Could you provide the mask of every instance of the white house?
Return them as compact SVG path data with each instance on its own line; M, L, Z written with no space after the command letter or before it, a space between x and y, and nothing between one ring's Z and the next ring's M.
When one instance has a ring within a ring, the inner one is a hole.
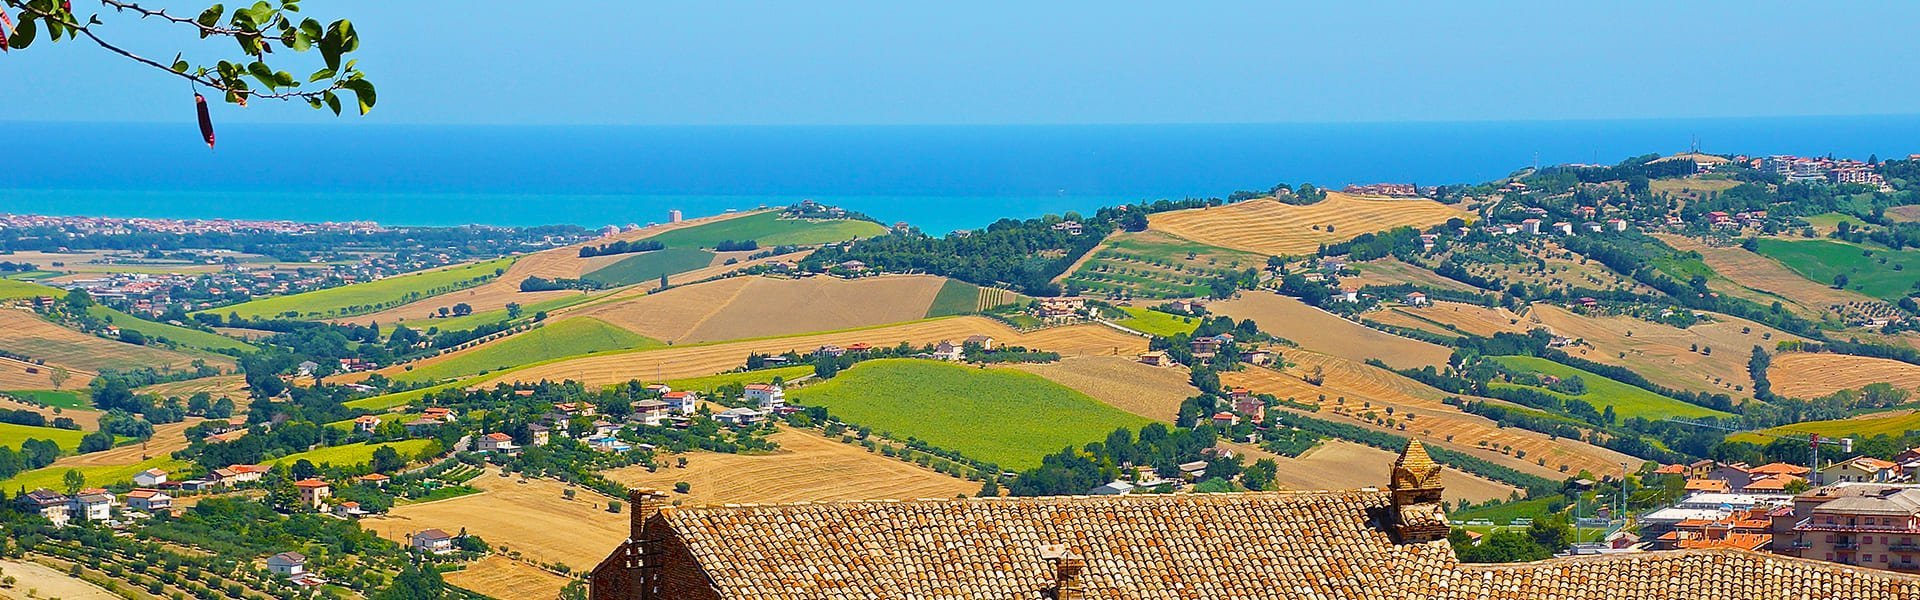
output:
M785 401L784 391L781 386L766 384L751 384L744 387L744 396L746 400L756 403L763 410L770 410L785 407Z
M453 536L439 529L428 529L414 534L410 538L410 546L417 550L437 554L445 554L454 551Z
M528 428L530 439L530 445L535 446L542 446L547 445L550 441L550 428L543 425L535 424L529 424Z
M42 488L20 495L17 501L25 512L35 513L53 522L56 527L65 527L69 521L69 506L70 500L67 496Z
M504 433L495 432L486 434L478 439L475 450L482 451L493 451L505 453L510 453L517 449L513 442L512 437Z
M284 577L295 577L305 573L304 565L307 558L297 552L282 552L269 557L266 562L268 570L272 573Z
M699 399L699 393L690 391L675 391L662 394L661 399L668 404L671 411L684 415L689 415L695 413Z
M171 508L172 497L156 489L141 488L130 491L125 497L125 504L127 508L151 513Z
M664 419L674 410L671 404L658 400L642 400L632 404L633 412L629 415L628 420L651 426L659 426Z
M939 360L952 361L959 361L964 359L964 352L963 348L948 341L941 341L935 348L932 354L932 357Z
M376 431L381 423L381 418L371 415L364 415L354 419L354 424L356 431L363 433L372 433Z
M68 510L72 516L86 520L95 521L106 521L112 518L112 508L115 498L113 494L103 489L95 488L81 491L70 500Z
M748 408L734 408L712 415L715 421L725 424L738 426L751 425L759 422L764 419L764 413Z
M1406 303L1413 306L1426 306L1429 302L1428 298L1423 292L1410 292L1405 297Z
M1857 457L1834 463L1818 470L1820 484L1847 482L1885 483L1896 479L1899 474L1899 466L1895 463L1864 456Z
M169 475L167 471L155 468L156 469L150 469L134 475L133 480L136 487L151 488L167 481Z

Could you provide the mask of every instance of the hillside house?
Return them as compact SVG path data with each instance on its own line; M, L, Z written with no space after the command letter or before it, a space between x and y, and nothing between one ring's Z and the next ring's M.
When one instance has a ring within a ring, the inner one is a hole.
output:
M355 478L355 482L374 486L375 487L384 487L391 481L391 477L387 475L379 473L371 473L369 474L360 476Z
M1068 220L1053 224L1050 228L1055 231L1063 232L1071 236L1077 236L1082 234L1082 224L1077 221Z
M1557 222L1552 225L1554 231L1562 235L1569 235L1573 234L1573 227L1571 223L1567 222Z
M448 423L457 422L457 417L451 409L444 407L430 407L422 410L422 416ZM523 390L531 392L531 390Z
M662 395L661 400L667 404L671 412L683 415L690 415L695 413L699 402L700 396L698 392L686 391L674 391Z
M446 424L438 419L426 418L422 417L405 423L404 426L409 435L420 435L429 433L434 429Z
M977 346L984 350L992 351L994 347L994 338L983 335L973 335L963 339L962 346Z
M1520 230L1531 235L1538 235L1541 231L1542 220L1536 218L1529 218L1521 221Z
M658 395L673 391L666 383L655 383L646 385L644 389L651 394Z
M104 489L94 488L80 491L70 499L68 510L71 517L90 521L103 522L112 519L112 508L116 500L115 495Z
M1885 483L1897 480L1900 476L1899 466L1891 462L1864 456L1860 456L1834 463L1820 469L1818 473L1817 483L1828 484L1847 482L1876 483Z
M1117 480L1096 487L1089 491L1087 495L1092 495L1096 496L1105 495L1111 496L1118 495L1126 495L1132 492L1136 486L1129 482Z
M301 554L294 552L281 552L270 557L265 561L269 572L279 576L290 578L305 574L305 566L306 558Z
M848 352L845 348L835 345L829 344L818 347L815 352L817 355L821 355L838 358L843 356Z
M529 424L528 429L530 440L529 444L536 447L548 445L551 439L551 429L545 425L535 424ZM659 401L647 401L656 403ZM660 403L662 407L665 403Z
M713 415L712 418L719 423L732 426L748 426L757 424L764 420L764 413L748 408L732 408Z
M1175 300L1168 303L1167 308L1172 311L1192 315L1198 315L1204 313L1205 309L1205 302L1198 300Z
M1238 423L1238 416L1229 411L1220 411L1212 415L1211 420L1216 426L1223 427L1230 427Z
M512 453L518 449L510 435L498 431L480 436L476 443L476 451L485 452Z
M932 358L945 361L960 361L964 360L964 350L961 346L953 344L948 341L943 341L936 345L931 355Z
M1253 350L1242 353L1241 358L1246 363L1258 366L1262 366L1271 365L1274 361L1275 353L1265 350Z
M1623 232L1627 230L1628 222L1622 219L1609 219L1606 223L1608 229L1617 232Z
M354 427L357 432L371 434L377 430L381 423L381 419L373 415L364 415L354 419Z
M454 551L453 536L440 529L428 529L409 536L409 546L415 550L435 554L446 554Z
M1348 302L1359 302L1359 288L1348 285L1342 285L1332 297L1333 301Z
M762 410L775 410L787 406L784 391L781 386L766 384L749 384L744 387L744 398L748 401L753 403Z
M650 426L659 426L663 420L673 413L673 407L666 402L658 400L642 400L632 404L633 412L628 416L628 420Z
M1233 387L1228 390L1227 396L1229 401L1235 402L1248 399L1252 397L1252 392L1248 388L1240 387Z
M1265 422L1265 404L1260 398L1250 396L1235 400L1233 404L1233 411L1255 423Z
M1074 317L1086 310L1085 298L1077 297L1059 297L1057 298L1040 298L1036 300L1033 312L1035 316L1045 319Z
M125 506L129 509L151 513L170 509L172 497L156 489L138 488L127 493L125 497Z
M615 435L621 427L611 422L603 420L598 420L592 423L592 431L590 435L594 437L609 437Z
M69 510L70 498L66 496L47 489L40 488L19 496L15 501L22 512L36 514L53 522L55 527L63 527L67 525L70 519Z
M334 516L347 519L356 519L371 514L364 510L358 502L350 501L346 501L333 505L331 512Z
M1429 303L1427 295L1421 292L1415 292L1407 293L1404 298L1406 303L1412 306L1425 306Z
M136 474L132 477L135 487L150 488L158 486L168 480L169 473L167 471L155 468L146 470Z
M1172 362L1167 353L1163 351L1150 351L1139 355L1138 359L1141 363L1157 367L1166 366Z
M324 501L331 496L331 488L327 482L317 479L307 479L294 482L294 486L299 494L301 504L316 510L321 509L324 505Z

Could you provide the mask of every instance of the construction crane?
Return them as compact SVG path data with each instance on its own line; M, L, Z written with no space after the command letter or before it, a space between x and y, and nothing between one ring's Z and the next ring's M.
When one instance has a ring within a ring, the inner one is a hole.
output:
M1853 450L1853 439L1845 437L1824 437L1819 434L1793 435L1783 435L1767 433L1762 431L1750 431L1717 424L1693 421L1675 418L1667 418L1666 421L1697 427L1707 428L1807 443L1812 451L1809 479L1815 485L1823 485L1824 481L1814 481L1819 475L1819 466L1818 455L1822 445L1838 446L1844 454Z

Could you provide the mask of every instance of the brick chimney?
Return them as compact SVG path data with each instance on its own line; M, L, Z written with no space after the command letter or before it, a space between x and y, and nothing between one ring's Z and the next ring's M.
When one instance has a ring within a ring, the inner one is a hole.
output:
M645 523L664 509L666 494L658 490L649 488L631 490L628 497L630 514L630 540L641 540L644 536Z
M647 522L663 511L666 505L664 493L650 489L636 489L629 492L630 534L626 541L590 573L590 600L647 600L658 595L659 543L647 535Z
M1048 596L1054 600L1084 600L1086 597L1080 577L1085 568L1084 560L1078 555L1070 551L1063 545L1045 545L1040 548L1042 558L1050 562L1055 570L1055 580Z

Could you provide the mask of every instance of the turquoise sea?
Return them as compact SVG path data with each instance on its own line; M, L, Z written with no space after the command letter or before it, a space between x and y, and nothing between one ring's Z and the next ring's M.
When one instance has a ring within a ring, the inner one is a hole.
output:
M7 123L11 168L0 181L0 212L75 215L370 220L392 225L527 224L571 223L590 226L661 221L672 208L693 216L812 198L936 232L979 227L1001 217L1028 217L1145 199L1217 196L1284 182L1329 186L1382 181L1434 184L1484 181L1533 163L1614 162L1636 154L1681 152L1697 141L1705 152L1893 157L1920 151L1920 116L1429 123L1054 126L781 127L487 127L371 125L350 120L314 125L223 125L217 150L204 148L190 119L168 124Z

